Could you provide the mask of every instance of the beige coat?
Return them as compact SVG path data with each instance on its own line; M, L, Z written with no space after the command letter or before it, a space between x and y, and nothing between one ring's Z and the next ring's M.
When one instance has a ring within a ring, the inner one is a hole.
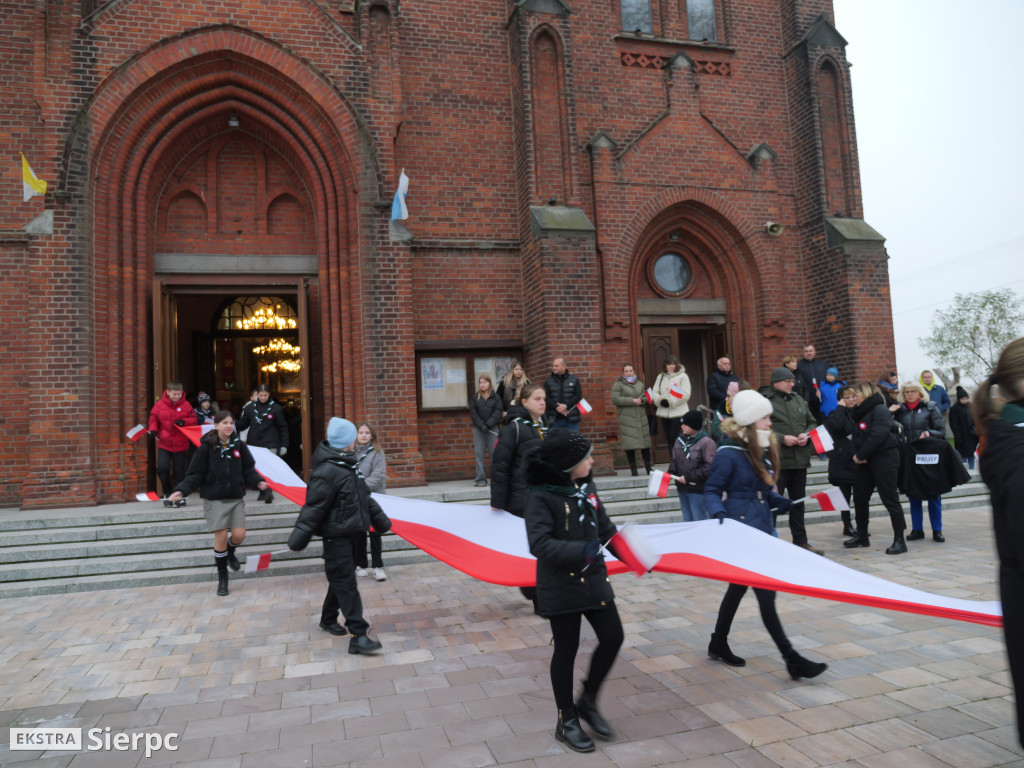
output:
M683 367L679 365L679 370L673 374L661 373L657 378L653 387L654 397L654 402L657 407L656 415L661 418L681 418L689 409L688 401L691 394L690 380ZM682 399L673 396L669 393L673 383L677 383L684 394ZM666 408L660 405L662 399L668 400L670 405Z

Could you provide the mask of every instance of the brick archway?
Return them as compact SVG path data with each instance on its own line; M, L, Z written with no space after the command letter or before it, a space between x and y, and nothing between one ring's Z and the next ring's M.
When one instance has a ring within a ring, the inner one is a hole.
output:
M150 403L150 378L153 257L159 202L186 158L199 146L216 144L232 131L250 145L266 147L291 172L287 187L309 203L312 210L309 242L317 257L319 294L310 310L322 331L320 365L324 373L320 393L325 408L341 411L359 407L361 397L359 361L354 359L352 339L359 336L358 262L361 208L372 204L357 194L365 186L381 188L379 168L366 166L365 129L328 81L295 57L263 39L234 28L212 28L166 41L130 62L97 91L88 110L89 128L75 135L70 154L81 153L88 158L93 205L93 285L96 337L95 359L103 364L102 379L123 381L122 399L98 402L98 423L117 426L98 436L98 473L125 478L123 487L104 489L100 501L117 500L134 491L145 473L144 454L124 446L121 424L135 423Z

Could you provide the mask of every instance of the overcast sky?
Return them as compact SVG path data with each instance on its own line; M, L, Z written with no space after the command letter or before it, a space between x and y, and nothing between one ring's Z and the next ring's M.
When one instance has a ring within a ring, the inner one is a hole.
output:
M955 293L1009 287L1024 295L1024 95L1021 58L1024 2L1015 0L834 0L837 30L848 40L865 217L865 221L887 238L897 358L901 381L937 364L919 346L917 338L929 335L933 311L950 307Z

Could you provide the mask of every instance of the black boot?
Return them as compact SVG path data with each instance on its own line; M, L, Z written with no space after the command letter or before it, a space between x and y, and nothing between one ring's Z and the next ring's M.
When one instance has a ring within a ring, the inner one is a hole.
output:
M595 750L595 743L583 729L576 714L570 714L559 710L555 736L556 741L562 742L569 748L577 752L591 752Z
M227 596L229 592L228 586L227 557L221 553L218 553L215 549L215 564L217 568L218 576L218 581L217 596Z
M578 716L588 723L598 736L608 739L612 737L613 731L610 725L603 717L597 709L596 700L596 696L590 694L584 691L576 702Z
M857 535L857 531L853 527L850 522L845 522L843 526L843 530L841 535L845 537L852 537Z
M851 538L844 541L844 547L848 548L863 547L870 547L869 537L866 531L860 530Z
M638 476L635 454L634 451L627 451L626 455L629 465L632 476Z
M649 449L641 449L642 458L646 472L649 476L652 472L651 459L651 454Z
M923 540L924 538L924 534L923 530L913 529L906 535L905 539L906 541Z
M906 545L903 532L901 531L896 534L893 543L885 552L890 555L895 555L905 553L909 550Z
M273 491L268 487L265 492L264 502L267 504L273 503L275 497Z
M347 653L356 655L365 654L372 654L382 649L382 645L378 640L374 640L365 635L352 636Z
M720 635L713 632L708 649L708 656L713 659L720 660L729 665L738 667L745 666L746 660L734 654L729 647L727 640L727 635Z
M227 548L226 562L229 568L234 571L240 570L241 565L235 553L236 548L234 544L232 544L229 537Z
M793 680L798 680L802 678L810 679L819 675L827 669L827 664L819 662L813 662L801 656L796 651L790 651L786 658L787 669Z

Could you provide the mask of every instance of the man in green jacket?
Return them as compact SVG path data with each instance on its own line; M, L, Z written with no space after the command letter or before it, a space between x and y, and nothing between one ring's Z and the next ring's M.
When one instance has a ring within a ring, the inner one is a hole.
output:
M772 426L780 446L780 467L776 469L777 492L793 500L805 497L807 474L813 450L809 438L809 431L815 429L816 423L805 401L800 397L792 394L795 383L794 373L787 367L778 367L771 373L770 386L761 388L760 393L771 402L773 409L771 418ZM793 544L818 554L824 554L809 545L804 521L804 503L793 505L788 515Z

